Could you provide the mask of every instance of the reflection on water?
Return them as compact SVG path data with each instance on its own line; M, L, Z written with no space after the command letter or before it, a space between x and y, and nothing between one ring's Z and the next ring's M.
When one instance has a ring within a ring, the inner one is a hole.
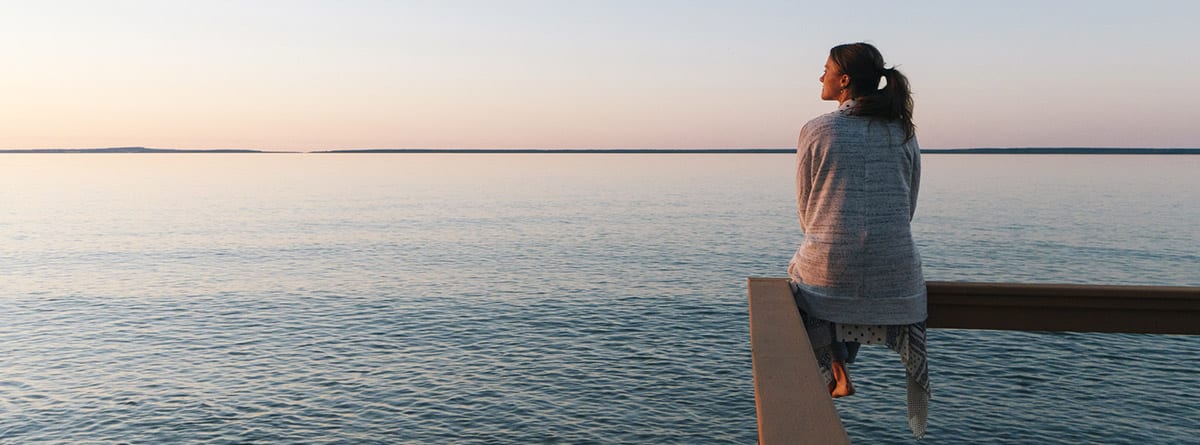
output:
M0 167L0 352L0 441L18 443L99 441L160 442L667 443L752 443L756 435L744 288L746 276L781 276L800 235L794 217L791 155L164 155L4 155ZM915 227L930 280L1199 285L1200 156L1024 156L929 155ZM1181 443L1193 439L1200 404L1183 389L1200 386L1200 372L1182 357L1200 357L1200 341L1191 337L934 330L929 334L933 391L930 443ZM886 351L866 348L855 372L859 395L837 402L852 437L862 443L908 443L901 368Z

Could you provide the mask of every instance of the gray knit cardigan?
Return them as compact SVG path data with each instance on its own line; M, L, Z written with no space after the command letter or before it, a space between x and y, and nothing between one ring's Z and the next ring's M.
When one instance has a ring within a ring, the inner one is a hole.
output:
M788 266L789 277L800 286L802 307L812 316L838 323L903 325L924 321L926 317L926 290L919 255L911 233L910 222L916 207L920 174L920 153L915 137L906 141L899 123L852 115L853 101L847 101L837 111L812 119L801 130L797 152L796 188L799 220L805 237Z

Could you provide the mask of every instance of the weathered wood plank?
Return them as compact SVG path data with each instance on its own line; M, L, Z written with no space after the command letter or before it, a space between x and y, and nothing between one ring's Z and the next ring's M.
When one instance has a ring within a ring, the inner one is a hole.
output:
M1038 331L1057 331L1200 335L1200 287L990 283L928 282L928 328L941 328Z
M929 281L928 285L928 327L965 329L1170 334L1200 335L1200 287L1054 284L982 283ZM775 283L779 286L786 286L786 278L751 278Z
M785 444L848 444L849 440L820 374L805 330L786 280L766 278L749 278L748 283L751 343L759 438L761 445Z

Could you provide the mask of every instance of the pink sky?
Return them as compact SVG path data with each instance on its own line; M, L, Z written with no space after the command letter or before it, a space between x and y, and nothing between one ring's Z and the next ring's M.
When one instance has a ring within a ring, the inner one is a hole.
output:
M11 7L0 20L0 44L9 62L0 73L0 149L126 146L311 150L346 148L662 148L791 147L803 122L835 106L819 100L817 79L830 45L861 40L873 42L912 79L919 139L926 148L1041 146L1139 147L1200 147L1200 130L1192 104L1200 102L1200 59L1193 56L1200 32L1191 22L1200 8L1184 1L1153 6L1113 2L1008 2L989 6L961 2L869 3L854 21L831 21L825 3L587 2L524 1L502 2L259 2L134 2L113 6L79 1Z

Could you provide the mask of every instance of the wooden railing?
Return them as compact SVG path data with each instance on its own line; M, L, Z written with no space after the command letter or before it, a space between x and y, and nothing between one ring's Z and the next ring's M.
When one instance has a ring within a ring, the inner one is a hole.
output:
M928 282L928 328L943 328L1038 331L1104 332L1200 335L1200 287L1135 286ZM759 438L759 444L843 444L850 443L818 370L786 278L750 278L748 282L750 329Z
M928 282L928 327L1001 330L1171 334L1200 335L1200 287L1089 285Z

